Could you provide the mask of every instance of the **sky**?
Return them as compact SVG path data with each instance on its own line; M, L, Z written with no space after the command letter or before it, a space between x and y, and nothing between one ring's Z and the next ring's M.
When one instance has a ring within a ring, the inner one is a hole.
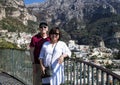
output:
M44 0L24 0L25 4L30 4L35 3L39 2L38 3L46 1Z

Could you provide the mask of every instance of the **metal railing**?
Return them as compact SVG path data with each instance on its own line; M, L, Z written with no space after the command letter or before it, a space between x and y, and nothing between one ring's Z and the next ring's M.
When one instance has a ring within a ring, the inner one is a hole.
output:
M112 72L112 71L105 68L97 65L93 63L82 60L81 60L78 58L66 58L65 61L65 85L120 85L120 76ZM23 82L27 85L32 85L32 68L31 59L29 53L29 51L22 50L8 49L0 49L0 70L6 72L22 81Z
M78 58L67 58L65 61L65 80L67 85L120 85L120 75L118 75L112 72L112 71L105 68L101 66L94 64L95 63L85 61Z

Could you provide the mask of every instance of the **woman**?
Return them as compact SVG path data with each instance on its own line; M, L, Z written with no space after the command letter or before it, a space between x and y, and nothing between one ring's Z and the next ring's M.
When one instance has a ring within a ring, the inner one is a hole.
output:
M71 56L71 52L67 46L63 41L60 41L61 34L59 29L57 26L56 28L52 28L49 33L50 41L44 43L39 56L41 68L42 69L42 73L44 76L45 72L45 67L49 67L48 66L52 68L53 75L51 77L43 78L42 81L43 85L59 85L64 83L64 58L68 56Z

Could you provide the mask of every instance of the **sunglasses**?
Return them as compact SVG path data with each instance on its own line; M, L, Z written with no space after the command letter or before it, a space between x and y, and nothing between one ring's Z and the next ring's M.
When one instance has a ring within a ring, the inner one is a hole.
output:
M39 28L48 28L46 26L42 26Z
M50 33L52 34L59 35L59 33Z

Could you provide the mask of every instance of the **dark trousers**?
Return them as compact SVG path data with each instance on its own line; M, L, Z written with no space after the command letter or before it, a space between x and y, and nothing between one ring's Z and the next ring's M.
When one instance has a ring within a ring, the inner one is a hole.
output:
M41 84L44 85L51 85L49 84Z

